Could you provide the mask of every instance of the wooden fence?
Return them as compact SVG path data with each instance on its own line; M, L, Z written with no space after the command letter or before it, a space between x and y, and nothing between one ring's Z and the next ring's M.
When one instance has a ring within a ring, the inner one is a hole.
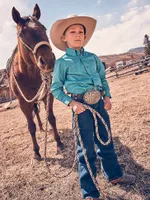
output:
M115 68L112 72L108 71L106 73L107 79L110 78L114 77L118 78L123 76L135 74L136 75L142 74L141 73L150 71L150 57L147 58L143 59L142 59L127 65L124 65L122 68L118 69Z

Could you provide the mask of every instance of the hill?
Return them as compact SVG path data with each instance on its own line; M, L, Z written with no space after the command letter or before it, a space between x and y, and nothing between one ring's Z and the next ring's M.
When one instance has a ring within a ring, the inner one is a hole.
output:
M144 47L136 47L138 48L133 48L128 51L128 53L133 53L134 52L139 53L143 53L144 51Z

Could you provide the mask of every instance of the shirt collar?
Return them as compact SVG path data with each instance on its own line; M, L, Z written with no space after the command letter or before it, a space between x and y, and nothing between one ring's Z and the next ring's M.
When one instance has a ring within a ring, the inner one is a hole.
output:
M85 54L84 48L83 48L80 50L76 50L71 48L67 48L66 51L67 56L68 55L75 56L84 56Z

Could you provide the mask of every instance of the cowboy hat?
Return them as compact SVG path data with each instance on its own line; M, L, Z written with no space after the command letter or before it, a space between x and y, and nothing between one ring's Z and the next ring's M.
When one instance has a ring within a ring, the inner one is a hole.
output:
M96 20L94 18L86 16L82 16L72 15L70 16L69 16L65 19L61 19L55 22L52 26L50 32L50 36L51 40L54 45L54 46L63 51L66 51L67 45L67 43L63 41L62 40L61 38L64 33L65 30L70 26L74 24L80 24L84 26L86 30L86 37L84 42L83 45L84 47L87 44L91 37L94 31L96 24Z

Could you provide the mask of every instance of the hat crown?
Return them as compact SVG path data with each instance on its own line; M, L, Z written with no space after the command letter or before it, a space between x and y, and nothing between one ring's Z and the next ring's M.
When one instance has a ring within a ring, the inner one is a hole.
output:
M67 18L78 17L78 15L72 14L71 14L67 16Z

